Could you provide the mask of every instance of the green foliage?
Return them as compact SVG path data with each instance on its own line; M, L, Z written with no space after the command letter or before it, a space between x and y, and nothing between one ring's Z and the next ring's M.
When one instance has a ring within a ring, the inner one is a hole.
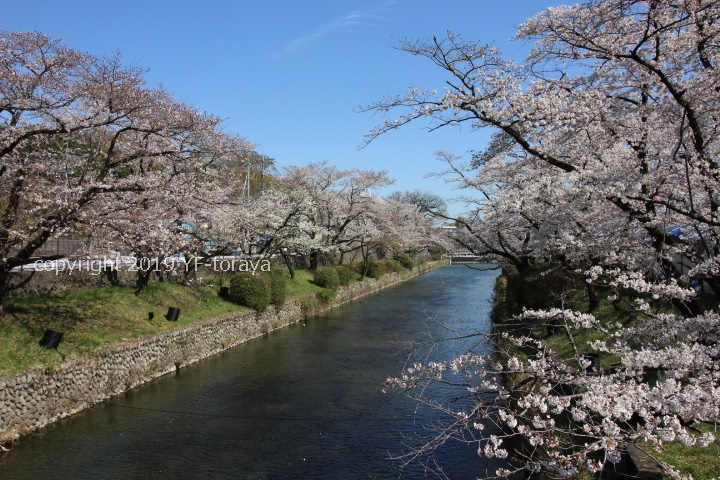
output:
M544 265L531 268L521 274L515 268L508 274L507 292L509 299L516 305L514 313L519 313L523 307L531 309L539 309L555 307L560 304L561 296L569 294L569 292L582 289L584 287L572 273L549 265Z
M385 267L388 272L401 273L405 271L405 267L398 261L393 259L383 259L382 262L384 263Z
M338 271L333 267L319 267L315 270L314 275L314 283L319 286L328 289L333 290L337 290L340 285L340 280Z
M279 269L272 269L267 274L270 281L270 302L277 307L282 307L286 301L287 283L283 271Z
M295 279L290 279L288 271L284 271L283 274L286 279L286 297L289 299L297 299L308 296L313 297L316 292L320 291L322 287L317 286L313 282L313 272L305 269L295 269Z
M684 475L691 475L696 479L706 479L717 478L717 474L720 470L720 442L716 441L705 448L696 445L692 446L685 446L678 440L667 442L660 448L648 442L642 442L646 450L659 460L667 463L675 467ZM692 426L703 433L712 433L717 435L717 430L720 425L716 423L705 424L697 423Z
M340 286L345 286L349 285L351 278L353 273L350 267L343 265L339 265L334 267L338 274L339 282Z
M507 318L519 313L527 303L538 301L540 295L550 296L545 302L551 307L560 307L557 294L574 286L576 290L566 297L566 307L582 311L590 309L586 291L578 287L582 280L578 278L572 280L570 274L556 274L552 272L539 277L541 270L536 268L521 275L513 268L498 277L495 291L496 295L493 313L495 332L520 333L543 339L557 356L572 362L575 352L563 328L559 328L557 334L550 335L546 328L546 321L525 322L521 328L514 322L503 322ZM705 448L696 445L687 447L677 440L664 443L661 450L655 450L655 446L647 442L639 443L656 458L676 468L684 475L691 475L695 478L712 478L720 464L720 446L717 442ZM601 324L610 326L621 323L628 327L633 325L633 313L616 308L608 298L609 290L602 289L598 292L599 302L592 312ZM574 329L573 340L580 353L596 353L590 346L593 341L607 339L605 334L593 329ZM510 354L526 361L530 352L518 347L509 341L500 341L497 351L500 358L506 359ZM616 355L602 354L601 359L601 368L608 370L617 366L620 359ZM505 385L517 385L528 378L524 375L505 374ZM719 428L717 424L698 423L692 426L700 432L711 432Z
M409 257L405 255L397 255L399 256L395 256L395 260L401 264L406 270L410 270L414 267L414 263L413 260Z
M306 317L315 314L319 300L317 296L313 295L314 296L308 296L302 297L298 300L300 304L300 307L303 313Z
M265 275L253 275L249 273L243 272L232 277L230 281L229 294L229 298L236 303L252 308L257 311L264 311L271 302L271 281L269 277Z
M263 311L269 304L273 304L277 307L282 307L285 302L287 294L287 283L283 271L279 269L274 269L269 272L266 272L254 275L248 272L239 273L230 279L229 297L232 301L259 311Z
M353 274L357 274L361 277L365 276L367 267L367 263L365 262L360 262L356 263L353 263L348 266L352 270Z
M502 313L498 315L498 319L504 319L517 314L521 313L523 305L523 300L524 280L514 267L505 274L497 278L498 282L502 282L502 289L496 287L496 298L501 301L502 309ZM497 287L501 287L499 283Z
M367 262L365 271L365 275L371 278L378 278L387 273L388 273L387 267L384 262L379 261L375 260L371 260Z
M331 289L327 288L325 288L316 294L318 298L321 303L326 304L330 302L336 295L336 290Z
M443 254L445 250L440 247L430 247L428 248L428 252L430 255L432 260L434 261L438 261L442 259L442 254Z
M382 259L380 260L372 260L367 262L365 271L365 275L371 278L378 278L388 273L394 272L397 273L401 273L405 271L405 267L398 261L390 259Z
M193 288L174 282L158 282L149 284L147 292L142 295L133 295L133 287L106 287L78 290L51 295L28 294L9 298L4 303L6 314L0 318L0 377L9 376L38 365L50 365L59 360L61 353L66 359L86 355L98 348L117 342L178 328L199 320L213 317L244 309L233 303L225 301L217 296L217 288L200 286ZM41 348L37 343L47 328L63 332L64 337L57 350ZM177 322L166 321L163 317L169 306L181 308L181 314ZM150 322L147 314L154 311L155 318Z
M219 297L216 291L221 279L213 279L207 283L219 282L212 287L201 284L194 288L170 281L151 283L143 295L133 295L133 287L105 287L73 291L54 295L27 295L12 297L3 302L6 314L0 318L0 377L12 375L29 368L41 365L50 368L61 359L59 352L66 358L88 355L97 349L117 342L178 328L196 321L244 310L242 306ZM297 269L295 279L290 280L286 270L274 269L273 274L284 279L287 298L299 301L305 316L316 314L322 302L329 302L335 295L332 290L325 291L313 282L313 273L307 270ZM47 327L64 333L64 339L57 350L39 347L38 342ZM350 281L360 280L361 264L353 264L336 268L339 278L344 276L340 270L352 273ZM163 317L169 306L180 308L182 312L177 322L166 321ZM149 311L154 311L154 320L147 319ZM231 287L233 276L223 286ZM269 302L279 301L277 296L271 296ZM262 277L269 281L271 276L266 273ZM245 272L239 275L253 276Z
M222 281L218 278L214 277L205 277L198 280L199 285L211 287L217 285L221 285Z

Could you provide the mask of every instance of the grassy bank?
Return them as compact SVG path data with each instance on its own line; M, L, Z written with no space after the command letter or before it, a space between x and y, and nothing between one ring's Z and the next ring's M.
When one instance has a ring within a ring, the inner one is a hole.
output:
M51 364L59 359L84 355L102 346L180 327L199 320L246 308L218 298L217 287L203 286L193 289L175 282L152 283L145 294L135 296L133 287L108 287L80 290L50 296L28 295L10 299L5 302L5 313L0 324L0 377L9 376L38 365ZM58 350L41 348L38 343L46 328L61 332L65 335ZM170 322L163 318L169 307L181 308L181 314L177 322ZM149 319L149 312L154 312L154 319Z
M220 279L206 279L193 287L171 282L150 283L147 293L136 295L132 286L85 289L53 295L26 295L7 299L4 304L5 314L0 317L0 378L14 375L33 367L49 366L62 359L86 355L99 348L122 341L179 328L194 322L233 312L249 310L247 308L218 297ZM317 302L333 293L313 283L313 271L298 269L291 280L288 271L283 271L286 284L286 301L305 299ZM46 329L63 332L63 339L57 350L43 348L38 344ZM169 307L182 309L178 321L167 321L165 317ZM351 277L352 282L361 281L361 276L355 272ZM154 312L154 318L150 319L148 312Z

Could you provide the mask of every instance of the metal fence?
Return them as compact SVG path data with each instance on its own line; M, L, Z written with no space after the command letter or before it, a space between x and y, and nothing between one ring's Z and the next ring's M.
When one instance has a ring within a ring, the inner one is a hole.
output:
M56 256L68 257L85 254L90 250L91 243L90 239L51 238L33 254L35 257Z

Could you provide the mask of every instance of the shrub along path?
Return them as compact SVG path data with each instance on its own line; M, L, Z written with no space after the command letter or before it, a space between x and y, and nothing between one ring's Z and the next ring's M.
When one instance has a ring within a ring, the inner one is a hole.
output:
M31 368L44 365L50 367L59 360L85 355L102 347L118 342L179 328L195 322L248 308L219 297L218 292L220 286L230 286L230 278L223 282L218 279L206 279L192 287L172 282L159 282L150 284L146 293L136 296L132 286L92 288L51 295L30 294L7 299L4 305L5 314L0 318L0 378L12 376ZM311 299L327 300L333 296L334 291L314 283L313 271L299 269L295 271L295 278L291 279L287 271L282 271L286 286L286 300ZM47 328L63 333L63 339L57 350L43 348L38 343ZM168 321L165 317L169 307L179 308L181 313L177 321ZM360 281L361 276L353 272L348 281ZM389 267L381 268L382 272L394 271ZM149 318L149 312L153 312L153 319Z

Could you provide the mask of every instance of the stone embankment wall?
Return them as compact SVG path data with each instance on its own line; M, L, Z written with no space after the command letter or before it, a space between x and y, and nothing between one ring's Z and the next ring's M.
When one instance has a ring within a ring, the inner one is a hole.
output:
M59 363L50 368L37 368L13 377L0 379L0 443L8 443L100 402L190 364L259 336L271 330L285 326L446 264L446 260L424 264L404 274L391 273L377 279L367 279L339 289L335 298L326 304L290 301L279 311L271 308L262 313L244 312L234 313L196 323L183 328L109 346L86 357L70 359Z

